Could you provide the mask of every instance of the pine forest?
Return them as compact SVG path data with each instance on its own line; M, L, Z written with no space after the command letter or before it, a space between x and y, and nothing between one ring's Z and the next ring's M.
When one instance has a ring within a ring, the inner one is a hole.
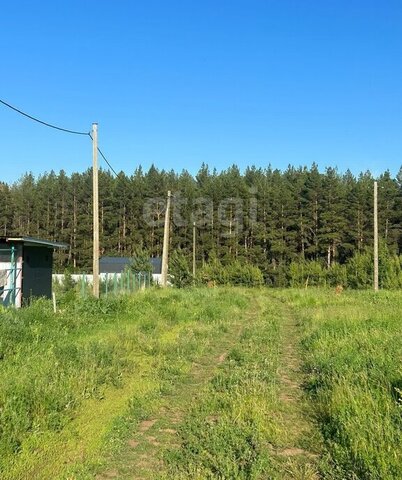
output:
M280 286L306 281L305 275L300 277L300 268L310 269L310 281L314 283L314 271L333 271L334 283L341 283L347 267L356 272L364 264L371 265L373 238L373 176L369 171L356 176L349 171L341 174L336 169L328 168L323 172L316 166L295 168L290 166L285 170L249 167L243 173L234 165L221 173L203 164L195 177L185 170L181 172L159 170L153 166L146 172L139 166L131 176L121 172L116 176L102 169L99 176L99 202L101 255L116 256L134 256L140 251L146 251L151 257L160 256L162 251L164 216L167 191L172 190L171 251L178 252L190 264L192 256L193 228L195 223L197 265L201 266L213 261L225 265L234 261L259 267L266 284ZM15 184L0 183L0 235L33 236L67 243L69 248L64 252L56 254L55 269L61 272L68 268L76 272L90 271L92 258L92 173L90 169L82 173L67 174L63 171L46 173L36 178L28 172ZM387 171L378 176L380 247L380 258L392 263L392 272L382 276L388 287L397 286L402 282L401 267L402 239L402 168L395 178ZM361 274L353 286L365 286ZM370 277L370 267L364 274Z

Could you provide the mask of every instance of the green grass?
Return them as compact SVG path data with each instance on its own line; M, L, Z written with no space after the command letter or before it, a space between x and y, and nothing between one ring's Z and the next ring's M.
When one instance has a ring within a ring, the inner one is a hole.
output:
M151 403L157 404L161 395L168 391L177 378L186 373L193 358L202 354L212 340L220 335L233 322L240 307L249 301L241 294L234 302L229 292L165 291L153 290L130 297L126 296L97 302L90 299L77 301L64 305L61 313L54 315L49 302L40 301L28 308L17 311L9 310L1 312L0 332L0 475L2 479L62 478L71 465L91 461L95 462L106 437L118 415L131 411L132 421L141 419L141 409L149 408Z
M81 480L114 478L173 479L303 479L354 480L361 479L401 479L402 375L402 294L398 292L344 292L337 297L333 291L320 289L285 290L228 288L182 290L149 290L133 296L122 296L99 301L88 299L61 303L62 311L55 315L49 302L40 301L21 311L1 310L0 315L0 476L3 480L47 479Z
M400 292L346 292L338 297L331 292L312 290L281 292L281 298L291 304L303 326L304 367L307 375L306 388L310 394L311 402L324 437L329 463L322 473L325 478L338 479L402 479L402 407L401 400L402 366L402 296Z
M247 322L238 343L231 349L225 361L188 411L179 429L179 447L167 450L164 455L166 469L158 478L163 480L174 479L180 480L191 479L205 480L220 479L243 480L250 479L315 479L317 470L315 453L319 445L319 438L314 431L314 427L304 418L302 394L297 387L290 389L282 376L281 366L286 355L292 355L293 365L287 365L286 379L289 374L294 382L300 380L297 362L297 348L289 338L286 328L292 320L286 308L271 297L264 290L254 291L254 301L262 304L253 319Z
M211 479L215 478L236 479L260 478L261 474L269 470L271 456L267 444L277 438L276 420L269 415L276 408L278 385L277 377L278 357L278 325L274 318L269 318L265 312L261 312L261 317L246 327L237 346L231 350L223 366L206 388L201 397L190 410L179 430L181 445L179 449L174 449L165 455L167 462L167 471L161 478L168 479ZM269 341L274 348L265 348Z

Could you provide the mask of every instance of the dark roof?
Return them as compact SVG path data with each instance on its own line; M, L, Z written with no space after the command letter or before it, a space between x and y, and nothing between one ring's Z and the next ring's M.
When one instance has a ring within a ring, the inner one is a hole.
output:
M124 269L130 265L132 261L131 258L121 257L101 257L99 261L99 267L100 273L121 273Z
M133 257L101 257L99 261L100 273L119 273L123 272L125 268L131 265L134 259ZM150 258L149 260L151 264L153 269L152 273L157 274L161 274L161 267L162 261L160 257Z
M32 237L28 237L0 237L0 241L7 243L21 243L27 246L38 246L52 248L59 248L61 249L68 248L67 244L56 242L40 239Z

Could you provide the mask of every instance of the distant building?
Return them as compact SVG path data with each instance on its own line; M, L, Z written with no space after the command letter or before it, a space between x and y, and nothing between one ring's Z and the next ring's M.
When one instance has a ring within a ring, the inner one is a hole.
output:
M99 261L99 268L101 274L107 274L122 273L125 269L130 267L134 259L129 257L101 257ZM161 273L162 260L159 256L154 258L150 258L149 261L152 267L152 275L160 275Z
M52 283L53 251L57 248L67 248L67 245L55 242L29 237L0 237L0 304L7 305L13 305L17 307L27 304L32 297L43 297L50 298L52 294Z

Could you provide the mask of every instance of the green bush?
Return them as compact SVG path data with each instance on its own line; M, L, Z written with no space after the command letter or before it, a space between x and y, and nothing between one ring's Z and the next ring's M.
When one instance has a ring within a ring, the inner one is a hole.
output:
M192 285L194 280L192 275L190 272L190 268L187 260L185 256L181 253L175 251L172 255L169 266L169 279L172 284L176 287L181 288L186 287Z
M269 264L266 268L263 273L265 283L270 286L275 287L283 288L289 286L289 265L282 263L277 265Z
M256 286L260 286L264 284L264 278L261 270L257 267L247 263L244 264L239 261L234 261L224 266L216 258L212 261L204 265L201 269L198 275L198 280L203 284L212 283L218 285L242 285L251 287Z
M374 262L372 250L368 249L361 253L358 253L347 262L347 271L348 287L360 289L371 288L373 284L373 277L374 273L373 268ZM395 289L402 288L402 257L391 253L384 242L380 242L379 255L379 283L381 288L390 289Z
M347 286L348 281L347 280L347 270L345 265L337 264L339 263L333 263L330 268L325 271L326 282L328 286L335 287L339 285L343 286Z
M295 261L290 264L289 268L290 286L294 287L313 286L324 286L326 282L327 273L321 262L317 261L305 261L301 260L299 261Z
M257 286L263 285L264 281L263 275L259 268L250 264L241 264L238 260L226 266L227 270L229 279L229 283L232 285Z
M217 258L212 258L209 263L205 263L199 271L197 277L201 284L206 284L211 283L219 285L229 284L229 279L227 270L221 263Z
M347 270L348 286L356 289L367 288L371 286L373 282L373 258L372 254L367 252L363 253L358 253L348 261L347 266Z
M134 252L134 256L131 263L130 267L133 273L144 273L151 274L153 269L150 260L150 253L146 250L138 249Z
M71 269L65 269L64 273L64 277L62 285L62 291L66 293L70 291L75 289L76 283L73 279Z

